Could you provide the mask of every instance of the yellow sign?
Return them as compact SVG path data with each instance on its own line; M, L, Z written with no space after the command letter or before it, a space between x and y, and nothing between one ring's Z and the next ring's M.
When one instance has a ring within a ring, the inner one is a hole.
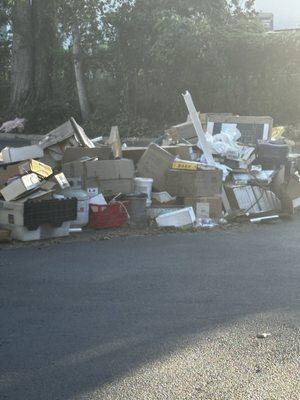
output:
M175 161L172 166L172 169L179 170L187 170L196 171L200 169L200 167L199 163L195 162L183 161Z

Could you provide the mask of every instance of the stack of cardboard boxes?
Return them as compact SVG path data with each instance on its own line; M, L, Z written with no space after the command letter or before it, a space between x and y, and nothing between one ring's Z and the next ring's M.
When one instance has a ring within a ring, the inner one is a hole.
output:
M116 157L122 156L117 130L114 129L110 145L104 145L97 147L89 140L82 129L75 121L71 119L42 138L38 144L18 148L8 147L2 150L0 166L0 226L2 239L9 238L27 241L69 235L70 224L76 220L78 210L73 199L69 198L72 192L75 198L76 192L65 189L70 189L70 182L80 182L81 187L76 189L83 189L90 195L86 199L93 198L99 194L103 195L103 201L106 205L104 197L109 201L113 197L119 194L128 194L134 192L134 185L135 169L133 161Z
M159 206L161 209L162 205L170 211L170 205L177 206L193 207L196 218L212 218L217 220L222 218L222 201L221 197L222 183L222 174L220 170L200 163L187 160L180 160L159 146L151 144L140 160L137 167L138 175L153 179L153 189L164 193L172 199L169 201L163 201ZM177 199L174 205L174 198ZM166 196L161 196L161 198L166 198Z
M277 145L268 141L273 121L269 117L258 118L209 115L201 118L210 136L211 151L221 143L225 150L212 154L210 166L206 161L206 155L196 143L197 139L196 128L191 120L167 130L165 145L151 144L147 147L122 147L117 127L113 127L108 142L95 145L73 118L43 137L37 144L18 148L4 148L0 155L0 231L0 240L11 237L15 239L32 240L69 234L70 223L76 219L76 204L71 201L69 186L73 184L86 195L87 201L94 205L107 206L116 198L134 202L127 210L144 215L141 206L143 202L150 219L180 226L182 221L188 221L192 224L205 220L217 221L237 213L253 216L278 213L283 210L291 215L300 204L300 183L295 161L300 158L290 158L286 145ZM240 129L242 140L226 150L226 129ZM258 137L264 138L263 147L251 143ZM147 199L139 202L137 195L146 195ZM219 135L216 142L211 135ZM257 152L257 148L264 151Z
M25 148L23 158L22 155L22 148L16 149L5 148L2 154L10 154L10 164L4 163L0 166L0 194L3 200L0 200L0 228L10 231L10 236L14 239L25 240L25 241L69 235L70 221L76 218L76 204L70 202L66 199L55 200L52 196L56 192L69 187L69 183L62 173L55 174L50 166L34 159L19 161L29 155L37 155ZM31 209L37 214L40 204L48 202L47 218L44 211L40 218L40 224L32 228L30 220L28 218L28 205L31 204ZM67 215L60 215L61 226L50 225L52 221L57 220L58 210L63 204L63 212L64 214L69 205L69 219Z

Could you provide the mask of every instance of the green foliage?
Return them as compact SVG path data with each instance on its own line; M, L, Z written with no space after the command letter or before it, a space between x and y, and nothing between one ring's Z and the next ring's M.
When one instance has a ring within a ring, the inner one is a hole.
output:
M24 114L24 116L28 122L26 128L27 132L31 134L45 134L47 133L57 126L63 123L72 116L79 120L79 116L78 109L76 113L76 110L71 103L63 102L59 102L57 99L52 101L46 101L42 103L37 105L35 108L28 111Z
M31 120L28 128L32 133L45 132L71 115L78 116L79 112L71 47L72 43L71 36L74 23L81 30L84 66L88 94L92 107L92 117L86 125L88 133L96 135L107 134L111 125L118 124L123 135L155 135L171 124L185 120L187 112L181 94L186 89L190 90L197 105L204 112L227 112L250 115L271 115L279 124L296 124L300 122L300 37L298 33L288 34L266 33L256 17L254 0L248 0L242 9L238 0L109 0L105 1L87 0L55 0L57 7L57 36L60 44L53 49L54 64L53 81L53 100L35 107L26 116ZM10 70L10 43L9 38L0 49L0 87L5 96L0 96L0 115L9 94L8 86ZM9 15L5 13L6 22Z

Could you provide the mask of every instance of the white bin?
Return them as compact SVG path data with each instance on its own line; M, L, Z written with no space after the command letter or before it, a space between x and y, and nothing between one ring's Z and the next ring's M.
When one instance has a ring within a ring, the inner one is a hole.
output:
M7 202L0 200L0 228L7 229L11 231L12 239L16 240L25 241L31 241L61 237L69 236L70 222L65 222L59 227L55 227L47 224L41 225L38 229L31 231L24 227L24 203L18 202Z
M155 219L159 227L182 227L192 225L196 222L196 217L194 211L192 207L188 207L177 211L174 211L161 215Z
M64 222L61 226L56 228L52 226L48 225L42 225L37 229L33 231L29 231L26 227L22 226L7 226L6 228L11 230L13 239L26 242L27 241L34 241L46 239L56 238L69 236L70 226L70 222Z
M149 178L136 178L134 179L135 189L135 193L138 194L146 194L147 196L147 206L150 207L152 203L151 196L152 193L153 179Z

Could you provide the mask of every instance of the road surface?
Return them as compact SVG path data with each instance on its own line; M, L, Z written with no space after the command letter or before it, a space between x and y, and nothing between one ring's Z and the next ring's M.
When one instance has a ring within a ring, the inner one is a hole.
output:
M299 355L300 259L300 217L293 221L264 226L255 226L224 232L210 232L124 238L95 242L71 243L0 250L0 398L15 400L96 400L164 400L200 399L211 400L298 400L300 396ZM261 340L256 337L257 333L271 333L270 337Z

